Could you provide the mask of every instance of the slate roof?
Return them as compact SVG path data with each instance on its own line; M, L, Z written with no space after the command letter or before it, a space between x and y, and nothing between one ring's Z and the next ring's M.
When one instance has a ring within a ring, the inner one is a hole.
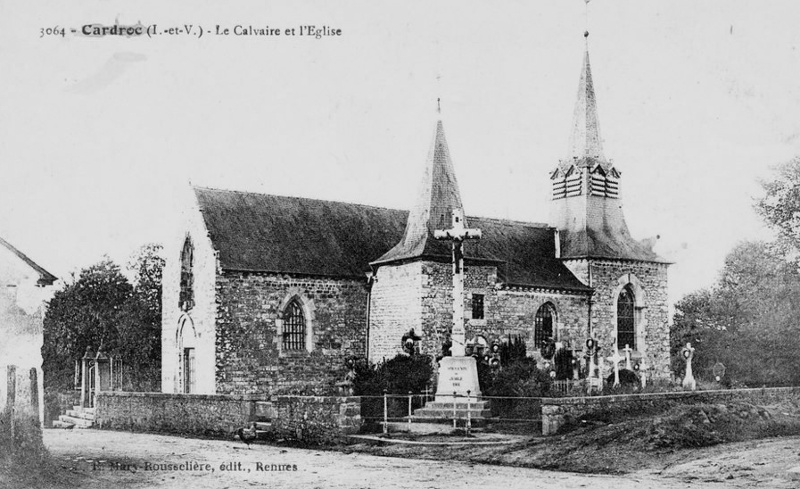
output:
M451 256L451 243L434 240L434 230L451 228L453 211L457 209L464 212L456 177L445 136L442 120L438 119L432 143L428 156L423 179L413 206L409 213L405 229L400 240L384 255L376 258L373 264L383 264L395 261L401 261L426 256L447 257ZM465 218L463 223L464 227L470 227L469 218Z
M0 237L0 244L13 253L30 267L36 271L39 276L36 284L40 286L51 285L58 279L56 277L37 264L26 255Z
M320 276L363 278L371 262L391 249L403 236L409 212L349 203L195 187L194 191L214 248L218 251L221 267L226 270L305 274ZM554 230L542 224L486 218L468 217L470 226L482 229L483 237L480 241L465 243L465 258L468 262L488 262L498 265L498 279L507 285L530 286L585 292L590 292L555 256ZM430 256L435 260L450 260L449 256Z

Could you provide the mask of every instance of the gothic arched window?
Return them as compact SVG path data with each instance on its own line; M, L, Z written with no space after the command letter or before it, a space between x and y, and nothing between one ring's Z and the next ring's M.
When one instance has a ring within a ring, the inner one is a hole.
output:
M193 247L190 239L188 236L185 241L181 255L180 293L179 298L179 307L183 310L191 310L194 304L193 297Z
M306 319L304 315L303 310L298 300L294 299L287 306L283 314L282 349L286 351L301 351L306 350Z
M536 348L539 348L546 342L554 339L554 309L553 305L549 303L544 303L538 310L535 317L534 340L534 344Z
M617 348L620 349L628 345L633 349L636 349L635 316L635 301L634 294L629 284L623 288L617 300Z

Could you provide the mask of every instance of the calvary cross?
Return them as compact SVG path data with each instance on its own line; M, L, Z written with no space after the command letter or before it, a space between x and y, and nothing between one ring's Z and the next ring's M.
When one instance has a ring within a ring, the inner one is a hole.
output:
M434 230L434 239L452 241L453 259L453 297L454 305L453 324L451 336L451 356L465 356L464 301L463 246L464 240L481 238L481 231L477 229L468 229L464 227L464 216L463 209L452 209L452 228L445 230Z

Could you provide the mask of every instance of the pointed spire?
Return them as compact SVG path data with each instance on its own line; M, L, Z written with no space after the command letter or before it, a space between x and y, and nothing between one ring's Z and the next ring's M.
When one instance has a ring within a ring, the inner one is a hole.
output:
M596 160L605 161L603 152L599 121L597 112L596 101L591 72L588 47L588 30L583 34L587 41L582 70L579 82L576 105L574 111L572 132L569 143L568 160L576 159L581 160L588 157Z
M449 151L441 118L441 109L440 100L437 100L437 122L432 144L429 151L422 183L419 189L414 205L410 210L403 238L395 247L373 263L377 263L423 257L445 257L449 259L451 250L449 244L434 239L433 234L435 230L449 228L453 209L463 209L458 185ZM468 226L465 219L464 226Z

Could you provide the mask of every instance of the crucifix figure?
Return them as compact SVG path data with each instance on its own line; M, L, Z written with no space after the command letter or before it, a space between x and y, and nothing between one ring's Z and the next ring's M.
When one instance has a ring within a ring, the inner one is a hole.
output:
M613 387L616 387L620 385L619 370L619 363L626 358L622 357L617 349L615 344L613 347L614 354L606 359L613 363L614 373L614 382Z
M632 369L631 364L631 354L633 350L627 343L623 349L624 353L625 351L625 356L626 364L625 369L630 370Z
M452 218L452 228L445 230L435 230L434 239L452 241L453 271L453 297L454 305L453 324L451 336L452 345L451 350L453 357L465 356L465 346L466 342L464 324L464 306L463 241L471 239L481 239L481 233L480 229L468 229L464 227L464 216L463 209L453 209Z

